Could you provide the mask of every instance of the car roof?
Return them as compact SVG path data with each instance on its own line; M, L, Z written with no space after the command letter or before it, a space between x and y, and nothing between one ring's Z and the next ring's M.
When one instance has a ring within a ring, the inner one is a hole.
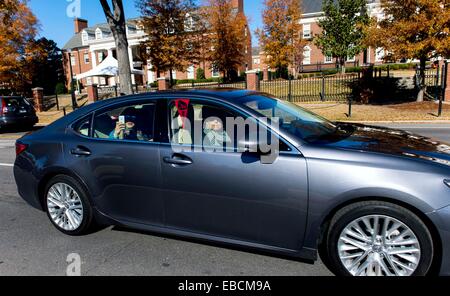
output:
M257 92L248 90L229 88L210 88L208 89L184 89L161 91L138 94L121 97L114 99L116 103L120 100L128 100L132 98L136 99L150 97L160 98L163 99L164 95L171 96L203 96L215 98L225 100L231 100L254 94L257 94Z

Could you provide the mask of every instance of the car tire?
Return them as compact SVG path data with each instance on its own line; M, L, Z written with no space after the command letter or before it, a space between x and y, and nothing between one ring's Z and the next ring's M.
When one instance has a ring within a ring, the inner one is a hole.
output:
M352 204L338 211L331 220L325 239L326 257L330 269L338 276L376 275L389 276L425 276L429 272L433 262L434 252L433 240L430 231L420 218L408 209L392 203L377 201L367 201Z
M88 198L86 191L80 183L72 177L64 175L58 175L50 180L45 189L43 199L43 205L51 222L58 230L67 235L74 236L87 235L94 226L93 210ZM65 191L66 195L70 197L68 198L61 197Z

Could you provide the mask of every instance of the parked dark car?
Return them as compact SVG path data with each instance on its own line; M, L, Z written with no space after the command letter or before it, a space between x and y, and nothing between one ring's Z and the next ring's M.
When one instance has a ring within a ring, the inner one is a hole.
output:
M84 235L93 224L114 225L259 249L274 253L316 261L318 252L326 264L338 275L364 275L404 276L433 274L450 275L450 145L438 141L398 130L356 124L331 122L293 104L257 92L224 90L209 90L166 92L129 96L95 103L74 112L41 130L23 137L16 144L17 155L14 172L20 195L31 205L46 212L56 228L68 235ZM244 119L247 127L240 133L231 125ZM264 148L278 142L270 152Z
M39 121L34 108L26 98L18 96L0 96L0 131L6 128L12 127L30 129Z

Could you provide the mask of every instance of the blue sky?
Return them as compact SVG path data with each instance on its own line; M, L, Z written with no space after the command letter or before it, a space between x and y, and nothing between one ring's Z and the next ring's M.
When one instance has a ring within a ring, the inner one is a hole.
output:
M57 43L59 47L63 47L73 34L73 18L69 17L67 13L67 7L80 7L81 18L87 19L90 25L98 23L102 23L106 21L99 0L29 0L29 4L32 10L39 20L41 25L40 36L52 39ZM250 24L252 31L254 41L252 46L257 46L256 39L253 33L256 28L261 25L261 13L263 0L245 0L245 11L247 16L250 20ZM131 18L139 16L139 11L135 7L135 0L123 0L125 8L126 17Z

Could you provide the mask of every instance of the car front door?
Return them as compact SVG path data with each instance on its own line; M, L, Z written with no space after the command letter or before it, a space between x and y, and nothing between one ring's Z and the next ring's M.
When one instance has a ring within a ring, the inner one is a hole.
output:
M287 148L282 150L273 164L262 164L259 155L236 150L229 152L207 146L212 145L210 139L225 138L211 136L207 126L207 115L220 118L229 117L245 116L229 106L204 99L179 99L168 100L169 135L168 143L161 145L160 156L165 207L166 223L168 227L200 234L293 250L298 250L302 245L307 216L307 172L305 159L296 151L283 142ZM203 140L201 150L196 143L200 132Z
M115 219L122 221L160 226L164 226L164 210L161 192L161 182L159 152L159 145L155 131L156 101L145 100L127 103L100 110L80 121L67 131L67 138L64 142L64 149L67 166L83 179L89 189L95 205L99 211ZM126 128L122 132L120 125L124 123ZM119 124L118 133L114 133Z

